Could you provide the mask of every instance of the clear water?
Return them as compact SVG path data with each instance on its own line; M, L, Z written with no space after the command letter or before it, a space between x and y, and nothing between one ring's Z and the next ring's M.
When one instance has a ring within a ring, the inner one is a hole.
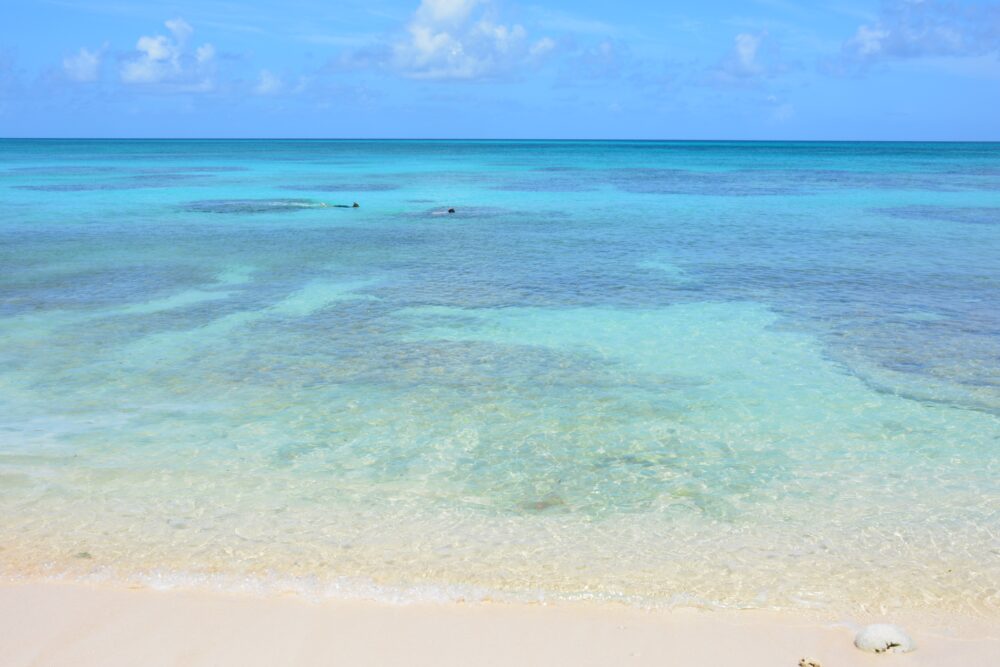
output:
M921 608L1000 613L1000 144L941 144L3 141L0 148L0 567L8 576L90 576L393 597L598 598L641 604L695 604L758 607Z

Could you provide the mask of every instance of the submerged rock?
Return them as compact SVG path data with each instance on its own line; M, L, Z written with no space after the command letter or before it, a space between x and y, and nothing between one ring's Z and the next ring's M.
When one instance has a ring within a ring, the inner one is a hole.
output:
M895 652L909 652L915 650L915 644L901 627L889 624L874 624L865 627L856 635L854 643L856 647L862 650L876 653Z

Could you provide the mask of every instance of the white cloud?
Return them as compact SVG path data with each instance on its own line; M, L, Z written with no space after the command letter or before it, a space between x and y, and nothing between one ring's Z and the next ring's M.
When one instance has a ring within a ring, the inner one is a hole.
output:
M177 18L165 21L165 25L174 35L179 42L184 43L190 38L194 31L193 27L182 18Z
M753 75L759 73L762 69L761 65L757 62L757 54L761 41L761 36L747 33L740 33L735 38L735 58L734 62L736 70L745 75Z
M457 23L467 20L475 6L480 4L480 0L423 0L417 11L418 17L433 23Z
M77 54L63 59L63 68L65 73L71 80L79 82L93 82L98 80L100 73L100 67L103 53L103 49L95 51L91 51L85 48L81 48Z
M182 19L177 18L164 22L171 35L140 36L136 44L137 56L123 63L120 73L122 81L129 84L172 84L179 90L200 92L211 89L210 68L215 56L215 49L210 43L203 44L192 51L187 45L194 31L193 27Z
M207 63L213 60L215 56L215 49L213 45L207 43L197 48L195 53L197 62L202 63Z
M397 41L393 47L392 64L409 77L428 79L470 79L495 75L521 64L526 64L545 55L555 47L555 42L546 37L533 41L529 41L526 29L520 24L505 24L496 22L487 0L423 0L406 28L406 37Z
M254 89L255 94L262 95L273 95L281 92L284 88L284 84L281 78L268 70L265 69L260 71L258 81Z
M882 28L873 28L866 25L861 25L858 29L854 37L850 42L860 56L872 56L882 51L883 47L883 42L890 36L890 32Z
M759 33L740 33L735 36L733 46L729 54L712 70L713 78L718 82L732 84L750 84L762 79L769 78L785 69L780 60L777 47L764 31Z
M552 51L556 48L556 42L552 39L548 37L543 37L532 44L529 52L532 57L540 57Z

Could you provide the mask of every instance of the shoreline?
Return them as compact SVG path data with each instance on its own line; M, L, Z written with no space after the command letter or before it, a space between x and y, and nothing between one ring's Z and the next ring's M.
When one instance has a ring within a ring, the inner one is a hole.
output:
M0 661L4 665L267 665L392 664L599 665L736 665L756 667L793 666L805 657L825 667L886 664L913 666L989 664L1000 659L1000 632L985 619L906 614L868 621L899 623L918 644L915 652L889 656L864 653L854 647L852 621L818 611L711 611L692 609L644 610L613 603L565 603L417 602L398 604L360 600L309 599L296 595L266 596L185 589L163 590L112 583L0 582Z

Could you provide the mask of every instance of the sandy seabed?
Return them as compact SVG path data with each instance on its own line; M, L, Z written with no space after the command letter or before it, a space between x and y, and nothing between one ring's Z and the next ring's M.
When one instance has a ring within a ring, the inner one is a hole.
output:
M824 667L891 665L895 667L1000 665L1000 625L980 619L897 617L882 620L903 624L918 645L915 653L868 655L853 647L854 627L851 622L814 612L660 610L647 611L611 604L573 604L425 603L401 604L333 600L311 601L295 596L254 596L184 590L160 590L99 585L24 582L0 584L0 666L26 666L211 665L215 666L334 665L667 665L689 666L794 667L804 658Z

